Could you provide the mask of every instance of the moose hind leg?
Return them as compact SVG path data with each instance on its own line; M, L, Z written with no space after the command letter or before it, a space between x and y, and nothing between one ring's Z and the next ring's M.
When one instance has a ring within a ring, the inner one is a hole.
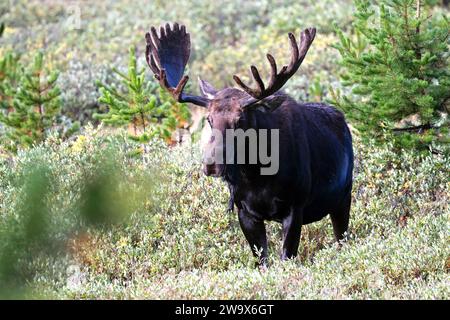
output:
M265 226L263 221L256 219L250 215L246 213L244 209L240 209L238 214L239 218L239 222L244 235L250 246L253 254L255 257L259 258L258 265L267 265L268 252L266 232Z
M335 237L338 242L345 238L345 234L348 229L350 213L351 199L351 193L349 192L342 202L341 205L336 208L330 215L333 227Z

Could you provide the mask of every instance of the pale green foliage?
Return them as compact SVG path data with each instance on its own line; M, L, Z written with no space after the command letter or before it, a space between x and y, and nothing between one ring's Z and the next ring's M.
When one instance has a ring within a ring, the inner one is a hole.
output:
M35 276L28 289L53 297L88 298L372 298L448 298L448 231L450 226L448 170L448 158L431 154L419 157L408 151L399 156L385 147L365 146L356 141L356 165L350 228L350 240L339 250L333 240L331 223L328 218L303 228L299 257L293 261L283 263L278 260L281 250L280 223L268 223L271 266L266 272L253 268L254 261L238 223L236 213L227 213L228 191L223 181L202 175L198 146L183 145L169 148L159 141L152 140L145 152L138 157L126 155L137 146L122 136L103 135L101 130L89 131L74 142L49 142L42 146L18 155L13 165L0 165L2 180L1 217L11 216L17 186L11 183L22 165L39 158L48 163L55 180L49 204L55 227L71 225L76 217L73 207L79 200L83 176L96 168L93 155L111 143L121 150L116 156L125 179L120 188L144 190L145 201L133 201L132 214L128 222L116 226L110 231L94 229L70 238L70 256L57 262L43 258L30 267ZM139 181L157 181L149 192L139 186Z
M101 125L95 131L88 125L76 139L62 141L53 135L31 149L19 151L17 155L0 157L0 251L8 259L0 259L0 275L18 279L19 296L34 298L299 298L353 298L448 299L450 295L448 231L450 227L448 157L427 153L419 155L405 149L394 154L392 144L377 146L370 140L363 144L355 131L356 166L349 240L339 249L335 246L329 217L303 228L299 256L294 261L280 262L281 242L281 226L277 223L268 223L270 266L268 270L256 270L251 252L239 226L236 213L227 213L228 189L221 180L204 176L201 171L198 145L178 145L169 147L162 141L151 139L143 146L127 138L128 133ZM174 20L187 25L193 46L187 72L191 78L189 91L196 92L195 78L199 75L219 88L232 84L232 75L238 73L247 81L248 65L256 64L266 78L270 69L264 54L271 51L280 66L289 62L289 45L286 33L292 30L297 36L302 28L318 26L318 34L300 70L286 85L285 91L301 100L319 101L329 97L329 88L340 88L343 95L351 95L350 87L342 87L338 78L338 51L329 46L339 40L333 30L333 20L347 33L354 8L351 1L299 1L295 0L221 1L142 1L136 6L125 0L113 0L81 2L82 16L80 29L69 28L66 2L60 1L16 0L14 6L4 3L0 4L1 19L7 26L1 42L1 54L13 49L21 54L21 63L31 66L34 52L44 44L50 67L61 72L57 84L61 89L62 111L66 117L75 117L86 124L99 109L98 99L101 95L95 84L95 79L126 96L128 87L111 69L115 68L128 78L126 48L136 46L135 70L144 70L145 33L151 26ZM44 239L53 246L28 251L27 233L9 227L15 224L22 226L25 209L37 199L43 199L46 222ZM143 73L137 72L142 80L140 84L164 103L171 99L164 91L158 92L147 68ZM45 165L46 179L38 180L43 190L27 189L25 181L35 181L25 168L33 168ZM13 270L4 267L6 260L19 262ZM433 14L445 13L446 9L436 6ZM10 296L9 287L1 286L0 292ZM23 249L19 255L9 255L12 249ZM118 221L115 225L104 226L104 221ZM17 87L8 82L10 92ZM113 148L114 154L104 152Z
M45 292L31 292L27 286L34 278L54 282L64 275L74 238L81 237L90 230L105 232L127 220L137 207L142 208L148 198L153 181L147 173L140 170L138 174L134 169L124 171L124 163L129 161L125 155L130 149L123 137L110 138L98 135L93 143L89 143L91 139L81 135L70 143L63 143L58 139L50 138L43 144L25 152L20 151L16 157L1 161L0 168L1 185L0 240L0 297L25 297L29 295L35 298L45 295Z

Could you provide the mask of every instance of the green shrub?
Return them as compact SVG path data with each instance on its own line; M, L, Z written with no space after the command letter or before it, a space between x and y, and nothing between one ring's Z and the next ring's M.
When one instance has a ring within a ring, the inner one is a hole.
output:
M448 258L450 254L447 244L449 223L448 157L430 154L418 156L413 150L406 150L400 155L392 151L392 145L378 146L355 141L356 162L349 239L339 250L334 244L331 222L328 218L303 227L299 256L293 261L282 263L278 259L281 251L281 224L267 223L270 246L270 267L267 271L254 269L254 261L239 225L236 214L227 213L228 191L226 183L201 174L198 145L181 145L170 147L159 140L151 139L145 151L139 157L128 157L128 153L136 148L137 143L127 138L126 134L112 135L101 128L88 130L75 141L48 140L37 147L19 152L11 161L0 163L0 227L16 219L23 203L23 169L44 162L50 173L50 189L45 198L49 224L46 232L54 243L68 243L57 256L42 252L30 261L20 265L21 275L27 274L27 288L46 297L73 298L324 298L388 298L448 298ZM101 213L92 217L95 226L110 210L131 214L124 222L108 227L78 229L80 211ZM85 183L105 176L101 172L110 173L108 162L113 158L121 175L100 184L114 188L105 192L89 192L97 183ZM101 194L94 199L115 199L104 201L101 210L87 194ZM103 150L111 148L118 149L113 157ZM128 199L125 208L116 199Z
M135 52L135 48L131 47L129 51L129 57L128 74L124 74L116 69L113 70L122 80L122 85L126 88L123 93L114 87L99 83L101 94L99 102L109 107L108 113L102 114L96 113L94 117L109 125L120 126L128 125L129 137L136 141L147 142L154 136L160 137L170 141L173 131L188 120L189 112L185 105L176 102L167 94L159 88L159 83L152 81L147 81L145 77L145 68L138 70Z
M31 290L29 284L38 279L45 278L48 284L64 280L73 246L89 232L107 233L115 227L126 224L131 214L138 208L142 208L149 200L149 191L155 180L146 172L124 171L124 163L129 161L126 155L127 151L131 146L124 143L122 137L111 138L97 136L94 142L82 135L70 143L49 139L41 145L23 152L0 165L1 186L2 194L0 202L9 206L0 209L0 290L0 298L45 297L45 293Z
M386 133L402 146L425 148L432 146L435 141L448 143L448 120L450 94L449 33L450 26L445 16L429 18L426 7L419 0L384 0L378 5L366 0L357 0L353 24L355 36L346 36L342 31L337 30L340 40L336 47L341 55L341 64L344 68L341 78L344 85L352 87L352 94L341 96L339 92L333 92L333 103L342 108L350 119L354 121L362 134L368 136L375 134L381 139L386 139Z
M112 131L101 124L94 131L89 124L76 139L62 139L51 134L41 143L0 159L0 293L4 297L59 298L180 298L371 299L449 299L449 250L449 158L443 155L406 149L399 153L390 141L380 145L365 137L364 143L354 134L356 160L349 240L339 249L335 246L329 218L303 227L299 256L293 261L281 262L278 257L281 250L281 226L277 223L267 223L270 246L270 269L264 270L253 269L254 261L235 215L227 212L228 190L222 180L203 176L199 162L199 146L186 144L169 146L155 136L136 154L138 143L127 137L127 132L121 128ZM15 6L0 5L1 19L9 25L0 41L2 58L9 49L22 54L20 62L26 66L33 57L25 53L37 51L45 43L47 64L62 72L57 82L61 90L63 121L76 117L86 123L97 109L99 95L94 78L129 99L132 93L123 77L109 71L111 65L119 67L127 64L122 48L137 45L136 66L144 65L144 35L150 26L169 21L184 23L191 34L193 47L189 73L192 79L199 75L219 86L232 84L232 73L247 74L249 64L255 63L268 73L269 67L264 55L269 50L282 65L289 61L288 31L298 32L308 26L318 26L318 35L299 72L285 87L288 93L301 100L320 100L329 96L328 87L340 88L343 95L356 99L351 93L352 86L341 88L336 75L340 67L337 63L339 52L329 46L339 40L332 32L332 19L346 32L350 30L351 2L277 0L210 2L201 1L173 3L159 0L145 6L130 6L126 0L97 1L83 7L80 30L66 30L67 13L64 5L33 0L17 0ZM158 106L170 100L151 80L144 77L143 87L148 96L156 96ZM46 213L35 224L45 237L28 237L26 223L37 211ZM444 7L435 6L432 13L446 12ZM179 114L172 101L170 111ZM18 87L8 82L10 92Z

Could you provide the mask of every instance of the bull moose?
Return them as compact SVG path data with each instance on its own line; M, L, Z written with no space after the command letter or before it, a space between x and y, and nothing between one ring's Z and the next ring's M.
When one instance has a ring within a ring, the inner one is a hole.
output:
M233 78L240 89L230 87L219 90L199 78L200 96L189 94L183 91L189 77L183 73L190 55L190 36L186 31L185 26L174 23L161 26L159 34L154 26L146 36L146 61L162 87L169 92L178 102L186 102L207 108L208 112L207 118L211 128L224 134L228 130L266 129L270 131L278 130L279 141L277 141L279 168L275 174L264 175L257 169L266 165L258 161L256 164L216 162L203 164L203 172L209 176L221 177L229 184L231 201L236 206L240 225L254 255L259 258L258 264L266 264L268 255L265 220L282 222L283 245L281 259L296 257L299 245L302 225L312 223L330 215L336 240L342 240L348 228L351 199L353 160L352 138L342 113L333 107L323 103L299 103L289 96L279 91L287 81L300 67L316 35L316 28L309 28L301 32L300 46L293 34L289 33L291 52L290 64L278 70L274 56L267 54L271 69L269 84L265 85L257 68L251 65L251 73L257 88L248 87L236 74ZM223 141L212 136L204 151L227 148ZM273 141L268 148L274 149Z

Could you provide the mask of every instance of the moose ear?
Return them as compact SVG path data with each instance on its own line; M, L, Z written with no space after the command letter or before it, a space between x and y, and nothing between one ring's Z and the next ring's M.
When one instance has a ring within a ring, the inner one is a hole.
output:
M202 96L206 97L208 99L213 99L217 91L212 85L205 81L203 81L199 76L198 80L200 89Z

